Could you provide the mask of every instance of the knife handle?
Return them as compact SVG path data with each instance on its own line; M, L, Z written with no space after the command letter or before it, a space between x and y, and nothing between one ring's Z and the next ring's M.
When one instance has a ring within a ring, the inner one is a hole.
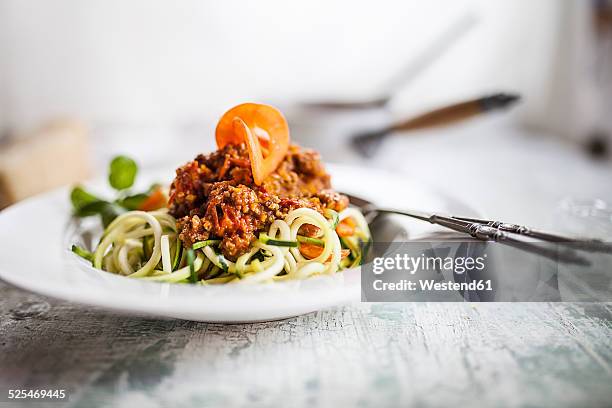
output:
M430 127L447 125L461 121L478 115L485 112L506 107L518 100L520 96L509 94L500 93L458 103L440 108L392 125L388 131L401 131L421 129Z

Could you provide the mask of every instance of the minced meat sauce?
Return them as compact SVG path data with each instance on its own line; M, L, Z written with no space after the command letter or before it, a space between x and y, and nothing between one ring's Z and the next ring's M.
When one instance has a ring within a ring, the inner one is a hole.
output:
M275 171L266 178L260 187L254 184L248 153L245 145L229 145L208 155L199 155L192 161L177 169L176 177L171 185L169 203L170 213L178 219L179 237L188 248L196 242L209 239L221 239L220 247L223 255L232 260L247 252L259 233L266 230L275 219L282 219L291 210L303 207L312 208L322 213L328 208L339 212L348 206L348 197L331 190L330 177L326 171L317 152L291 145L285 158ZM309 235L316 233L316 228L304 228L299 232Z

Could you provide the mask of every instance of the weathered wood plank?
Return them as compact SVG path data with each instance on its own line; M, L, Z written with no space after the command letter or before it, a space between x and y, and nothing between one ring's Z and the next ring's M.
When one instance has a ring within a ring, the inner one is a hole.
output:
M479 403L485 406L521 407L526 406L610 406L612 399L612 314L610 304L453 304L449 303L361 304L319 312L282 321L244 325L225 325L125 316L44 298L0 285L0 385L27 388L70 388L72 396L66 404L53 403L48 406L170 406L293 406L442 406Z

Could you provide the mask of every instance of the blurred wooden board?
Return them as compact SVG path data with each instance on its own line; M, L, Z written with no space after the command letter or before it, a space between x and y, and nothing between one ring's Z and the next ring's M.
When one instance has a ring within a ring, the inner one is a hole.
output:
M35 405L56 407L137 406L161 407L244 406L341 406L380 407L407 406L476 406L607 407L612 399L612 304L524 303L477 304L445 303L357 304L270 323L227 325L130 317L43 298L0 283L0 399L6 402L6 388L68 388L70 401ZM0 406L19 406L12 403L0 402Z
M34 195L57 187L82 181L90 174L90 162L87 129L80 121L63 119L50 122L26 134L16 136L13 141L0 145L0 209Z

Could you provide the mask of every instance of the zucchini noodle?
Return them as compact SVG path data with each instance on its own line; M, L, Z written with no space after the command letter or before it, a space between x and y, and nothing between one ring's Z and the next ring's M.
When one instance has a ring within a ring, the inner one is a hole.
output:
M364 258L364 253L371 238L367 223L362 214L356 208L348 208L338 213L331 211L322 214L310 208L299 208L289 212L284 218L275 220L269 227L267 233L263 233L252 244L250 250L233 261L225 258L219 248L220 239L212 239L196 243L190 248L183 248L179 238L175 219L165 209L147 212L143 211L130 211L118 216L106 229L93 255L92 265L96 268L124 276L152 281L172 283L196 283L206 285L232 283L251 284L287 280L301 280L317 275L331 275L342 269L360 265ZM350 217L355 226L353 235L340 237L336 231L337 224ZM303 225L315 226L316 236L301 236L300 232ZM311 250L304 252L303 246L309 246ZM315 248L314 256L311 248Z

